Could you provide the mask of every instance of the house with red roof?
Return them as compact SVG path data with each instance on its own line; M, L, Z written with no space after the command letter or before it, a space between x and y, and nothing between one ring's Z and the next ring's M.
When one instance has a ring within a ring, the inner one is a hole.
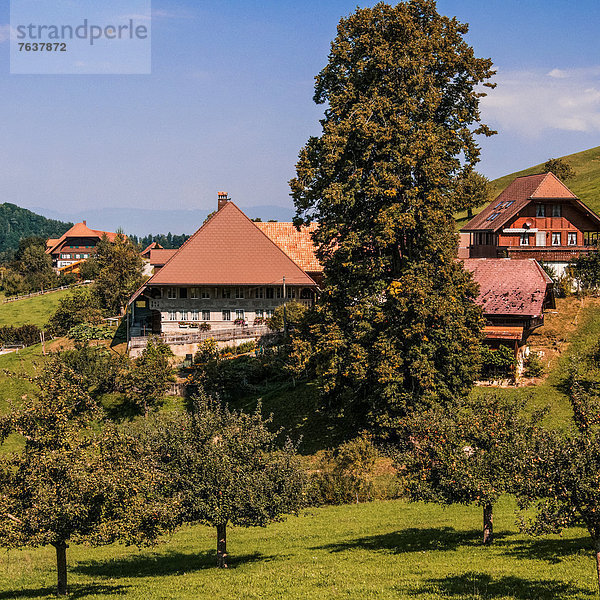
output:
M193 327L202 322L210 323L211 329L224 329L234 327L235 322L255 323L271 316L278 305L294 300L310 306L314 301L318 286L312 275L318 275L322 270L315 257L308 229L294 233L292 223L257 223L250 220L222 191L219 195L218 210L179 249L167 255L167 251L155 248L149 249L151 262L155 252L164 253L164 263L130 300L138 317L144 313L138 309L146 307L146 329L156 333L179 332L181 328Z
M88 227L86 221L76 224L58 239L48 239L46 247L46 253L51 255L53 267L58 270L64 270L77 271L77 265L89 258L95 253L95 247L105 234L111 243L116 237L116 233L97 230L93 230Z
M600 229L600 217L590 209L552 173L544 173L517 178L492 202L461 229L462 239L468 234L468 244L461 251L470 258L493 258L536 259L553 268L557 275L561 276L570 261L583 253L588 253L598 240Z

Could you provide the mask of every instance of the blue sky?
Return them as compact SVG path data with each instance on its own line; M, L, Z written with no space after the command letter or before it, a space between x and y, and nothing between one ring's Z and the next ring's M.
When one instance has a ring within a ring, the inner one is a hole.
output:
M355 10L355 1L331 0L292 2L287 0L153 1L152 75L10 75L8 32L9 8L7 0L0 1L0 201L27 207L53 207L65 213L104 207L133 207L157 209L213 209L217 190L225 190L242 206L270 205L291 206L287 182L293 175L297 153L310 135L318 134L322 108L312 104L314 75L324 66L339 17ZM468 38L478 56L491 57L498 70L498 88L482 103L485 118L500 134L482 142L483 152L479 170L491 178L558 156L600 145L600 3L588 1L439 0L438 11L470 23Z

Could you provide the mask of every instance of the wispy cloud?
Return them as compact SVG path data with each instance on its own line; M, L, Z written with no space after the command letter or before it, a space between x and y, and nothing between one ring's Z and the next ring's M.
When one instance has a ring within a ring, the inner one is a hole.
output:
M594 132L600 131L600 67L564 70L554 69L548 72L518 71L500 71L495 79L498 85L496 89L490 90L488 96L482 100L482 113L486 122L499 129L510 130L524 137L534 138L542 135L544 131L550 129L567 131Z

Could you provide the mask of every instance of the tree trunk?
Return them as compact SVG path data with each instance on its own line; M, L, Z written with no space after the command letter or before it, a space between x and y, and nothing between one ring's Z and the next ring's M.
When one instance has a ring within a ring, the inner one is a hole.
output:
M491 503L487 503L483 508L483 545L491 544L493 541L493 506Z
M467 211L467 218L472 220L473 214L472 208L468 208Z
M595 547L595 552L596 560L597 572L598 580L599 592L600 590L600 539L594 539Z
M217 568L227 568L226 559L227 555L226 550L226 524L218 524L217 527Z
M67 571L66 550L68 546L64 540L55 545L56 550L57 568L57 595L67 595Z

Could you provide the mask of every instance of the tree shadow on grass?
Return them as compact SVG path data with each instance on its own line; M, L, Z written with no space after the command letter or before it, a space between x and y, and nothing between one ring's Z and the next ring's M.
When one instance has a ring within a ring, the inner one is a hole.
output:
M482 542L482 534L481 530L458 531L451 527L440 527L438 528L411 528L396 532L380 535L359 538L312 548L313 549L324 549L333 552L341 552L354 549L361 549L399 553L421 552L428 551L452 551L464 546L479 546ZM500 540L510 534L510 532L494 532L495 539Z
M590 555L593 550L593 546L590 538L585 535L579 538L567 539L536 539L508 542L501 542L499 545L503 548L503 552L507 555L518 558L524 558L528 559L533 558L555 564L559 563L563 558L576 554L583 554Z
M171 552L147 554L102 561L95 561L79 562L71 571L92 577L123 578L180 575L204 569L216 568L216 551L210 551L193 553ZM236 568L245 564L258 561L266 561L272 558L258 553L241 555L230 555L227 560L228 568Z
M68 586L68 594L66 598L73 600L81 599L95 595L105 595L124 594L129 586L117 585L89 584L74 584ZM0 592L0 600L11 600L54 597L56 593L56 587L44 587L46 588L24 589L14 591Z
M581 587L558 581L550 580L531 580L513 576L504 576L495 578L488 574L475 572L468 572L464 574L429 580L421 587L415 590L404 591L405 597L429 597L460 598L471 597L491 600L497 598L513 598L517 600L551 600L571 598L579 600L586 598L595 598L595 594Z

